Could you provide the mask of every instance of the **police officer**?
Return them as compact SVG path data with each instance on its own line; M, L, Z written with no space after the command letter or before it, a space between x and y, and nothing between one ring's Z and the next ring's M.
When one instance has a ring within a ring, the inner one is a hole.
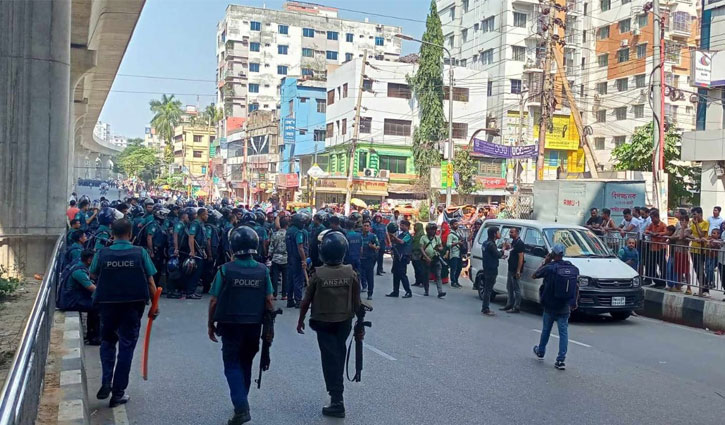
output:
M286 246L287 246L288 264L287 307L292 307L299 308L302 297L302 291L307 279L306 269L307 265L307 258L309 246L309 240L305 225L307 217L305 213L297 213L291 216L291 224L285 235Z
M371 224L369 220L363 222L362 235L361 234L362 249L360 261L360 274L359 274L363 290L367 287L367 299L371 301L374 288L375 265L377 260L377 253L380 247L378 239L375 233L372 232Z
M154 217L153 213L154 207L154 201L151 199L146 199L144 202L144 209L142 214L136 216L133 222L134 226L133 236L138 237L145 230L148 225L154 221ZM144 246L146 241L144 236L142 236L141 240L136 241L139 246Z
M79 202L79 210L76 214L74 218L79 220L80 224L80 230L84 232L88 231L88 226L95 218L98 212L98 209L90 210L90 200L84 199Z
M155 220L148 224L145 231L146 235L145 245L157 270L154 280L160 283L160 279L166 259L166 254L165 249L167 242L167 230L165 224L169 211L167 208L158 208L153 212Z
M203 272L205 259L207 258L207 240L206 236L205 223L208 217L208 211L204 208L199 208L196 212L197 218L190 224L188 232L188 240L189 256L195 261L196 265L191 275L186 276L185 294L185 298L193 300L201 299L201 295L196 293L196 289L200 282L200 279Z
M175 263L182 264L188 257L188 236L189 214L188 210L181 210L178 219L171 231L169 245L169 257L178 259ZM170 274L167 284L169 291L166 298L177 299L181 298L181 293L185 290L184 277L182 274L179 278L172 278Z
M92 295L96 287L91 280L89 274L89 267L94 256L94 251L89 249L81 251L80 259L62 272L60 279L58 308L65 311L78 311L87 313L85 342L89 345L100 345L99 326L99 317L97 308L93 304Z
M385 248L387 244L387 231L386 226L383 222L381 213L376 213L373 217L372 231L374 232L378 239L379 244L380 248L377 253L377 275L381 275L385 273L383 270L383 263Z
M327 213L323 211L319 211L313 216L313 220L309 227L310 242L309 245L309 253L312 265L313 268L321 266L323 264L319 256L319 242L318 237L323 230L325 230L323 223L327 218Z
M400 228L397 234L390 232L388 236L392 243L393 261L393 292L385 295L388 297L398 297L401 282L406 293L402 297L411 299L412 295L407 275L407 266L410 261L412 252L412 238L409 232L410 223L406 220L401 220L399 227ZM394 226L388 230L395 230Z
M298 333L303 334L305 326L304 321L308 308L313 307L309 322L310 328L316 331L319 345L326 388L331 398L330 404L322 409L323 415L341 418L345 418L345 409L343 399L343 374L345 362L346 346L345 342L351 331L352 319L360 306L360 288L357 276L350 265L341 265L347 249L347 240L342 233L332 231L325 234L320 246L320 253L325 266L318 267L311 277L301 307L297 328Z
M112 226L114 241L112 245L97 252L90 267L91 277L96 277L97 286L94 295L94 303L98 305L101 319L101 339L100 356L102 367L102 383L97 395L97 399L104 399L111 395L109 407L113 408L128 401L129 397L125 392L128 382L133 353L139 334L141 317L151 294L156 292L156 288L153 276L156 270L149 255L143 248L133 246L130 242L132 235L132 225L128 220L122 219L114 222ZM116 345L118 345L118 354L116 358Z
M230 235L230 243L235 256L233 260L221 266L217 273L209 293L211 297L208 316L208 336L213 342L217 342L216 334L221 336L224 370L234 408L234 416L229 420L228 425L239 425L251 420L249 409L248 396L251 380L253 359L258 351L263 317L265 312L273 309L272 295L273 291L269 271L265 265L257 262L253 258L260 242L255 231L246 226L233 229ZM266 335L270 340L273 335Z
M81 231L75 231L70 235L71 245L67 249L65 256L65 260L64 265L68 265L76 263L80 258L85 244L87 239L85 233Z
M363 244L361 233L355 229L356 224L356 220L351 217L345 222L346 226L345 236L348 242L348 249L345 257L344 264L348 264L352 266L354 271L360 276L360 257ZM365 281L362 281L363 286L362 289L366 291L367 287Z
M109 207L104 207L98 215L98 221L99 225L94 236L94 244L93 249L97 251L102 248L108 246L112 243L111 231L110 226L113 222L115 218L114 209Z
M257 234L259 239L259 246L257 250L256 260L260 262L264 262L266 258L268 249L269 240L269 236L265 227L266 216L261 210L257 210L254 214L255 218L253 228Z

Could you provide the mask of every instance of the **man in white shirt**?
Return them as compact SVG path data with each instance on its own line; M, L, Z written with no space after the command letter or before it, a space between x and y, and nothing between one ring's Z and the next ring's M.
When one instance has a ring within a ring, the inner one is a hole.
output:
M708 220L709 224L709 228L708 233L711 233L714 228L720 228L720 227L723 222L723 217L720 216L721 208L720 206L715 206L713 209L713 216L709 217Z

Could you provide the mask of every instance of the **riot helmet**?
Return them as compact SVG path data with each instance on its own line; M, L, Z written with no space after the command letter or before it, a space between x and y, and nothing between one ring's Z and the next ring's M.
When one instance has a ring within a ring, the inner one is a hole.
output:
M234 255L256 254L259 243L259 238L256 232L252 229L246 226L242 226L234 229L229 234L230 245Z
M319 247L320 259L327 265L338 265L342 263L348 249L348 242L346 237L341 232L335 231L327 231L323 236Z

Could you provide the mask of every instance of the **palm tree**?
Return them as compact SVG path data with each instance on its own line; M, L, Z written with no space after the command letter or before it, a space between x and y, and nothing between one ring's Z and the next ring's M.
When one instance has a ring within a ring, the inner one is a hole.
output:
M204 117L208 126L211 127L215 125L218 122L223 119L223 111L219 108L217 108L215 104L210 104L205 108L204 113Z
M179 123L181 118L182 112L181 106L182 102L173 95L168 96L164 94L160 100L154 100L150 101L150 109L154 116L151 121L151 125L155 128L161 138L166 142L165 151L165 157L168 162L173 158L172 142L175 128Z

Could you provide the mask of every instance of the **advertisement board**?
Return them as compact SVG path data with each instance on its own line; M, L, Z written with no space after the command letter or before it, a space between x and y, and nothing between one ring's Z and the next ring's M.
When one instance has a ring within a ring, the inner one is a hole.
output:
M552 119L553 127L547 131L545 149L562 150L570 150L574 151L579 150L580 138L573 116L569 115L565 116L559 115L555 115ZM534 126L534 137L537 137L539 133L538 117Z
M694 86L706 88L710 87L712 76L712 53L697 50L691 57L691 80Z

